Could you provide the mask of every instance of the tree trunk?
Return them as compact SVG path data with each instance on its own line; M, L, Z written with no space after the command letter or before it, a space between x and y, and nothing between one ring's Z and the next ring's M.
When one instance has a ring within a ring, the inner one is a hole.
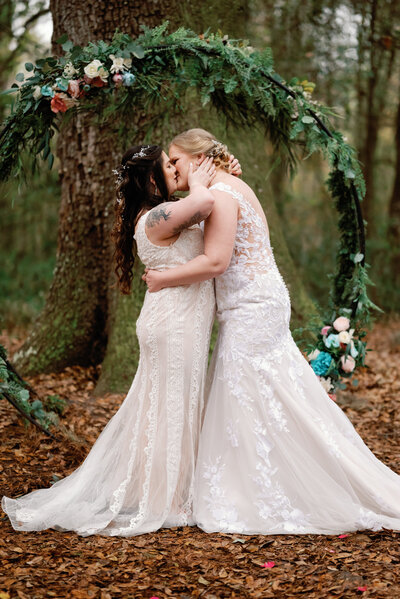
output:
M391 32L390 19L395 18L396 0L392 0L385 5L380 5L377 0L371 0L370 7L369 34L368 52L369 60L367 66L363 61L365 50L362 31L359 35L359 75L357 83L359 103L359 114L364 116L364 124L360 123L359 131L365 130L364 140L360 148L360 157L365 177L366 191L363 203L363 214L368 223L367 234L371 238L376 235L378 215L375 208L376 201L375 168L379 132L388 97L387 91L390 86L395 59L396 49L395 42L391 42ZM366 65L368 69L368 79L366 90L362 90L362 77ZM363 13L360 27L365 27L365 17ZM365 95L366 109L364 112L362 106ZM389 39L388 45L384 44L385 34Z
M395 146L396 150L395 167L395 176L389 210L389 232L388 237L391 247L391 256L393 280L393 284L394 288L398 288L398 284L400 281L400 100L399 102L397 112L396 123Z
M26 374L41 371L58 371L71 364L85 365L101 361L104 355L107 339L108 306L110 301L110 283L109 274L112 269L110 235L113 215L114 179L111 171L120 158L121 150L106 130L87 124L87 117L79 115L60 132L58 144L58 156L60 160L61 200L57 260L54 277L44 309L22 349L15 358L19 368ZM163 0L162 4L149 0L136 5L118 0L110 0L106 3L90 0L82 3L78 0L51 0L51 7L54 27L53 36L53 50L60 53L61 47L54 42L66 31L73 44L85 45L91 40L111 40L116 28L122 28L134 37L140 33L140 25L155 26L178 12L179 0Z
M44 309L17 358L18 367L25 373L57 371L74 364L84 365L100 362L104 359L97 391L123 391L129 387L137 365L138 351L135 329L135 323L142 303L144 288L139 275L135 277L132 296L121 296L113 286L114 282L110 233L113 217L114 181L111 172L122 153L109 133L87 123L85 116L80 115L68 123L59 136L58 154L60 159L61 201L57 261L53 282ZM215 6L208 6L209 12L175 0L159 2L152 0L136 5L115 0L103 3L92 0L86 2L51 0L51 8L54 20L53 41L66 32L75 44L84 45L90 40L104 39L110 40L117 26L133 36L139 34L139 25L156 26L169 17L171 29L183 23L201 32L211 23L213 28L220 28L232 35L243 36L247 6L245 2L216 1ZM277 217L274 227L279 253L287 256L283 272L290 286L294 268L284 241ZM293 301L295 313L302 314L306 294L300 281ZM195 125L187 114L185 126ZM201 124L206 127L208 122L205 117ZM248 144L251 153L250 133Z

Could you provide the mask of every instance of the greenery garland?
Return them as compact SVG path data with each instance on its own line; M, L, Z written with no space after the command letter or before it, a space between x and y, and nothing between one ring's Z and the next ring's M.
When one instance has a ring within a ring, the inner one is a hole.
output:
M341 378L350 376L355 367L365 364L365 328L370 323L370 309L379 309L368 298L366 287L369 282L365 257L364 225L359 204L365 193L364 181L356 153L339 132L330 130L330 109L312 99L314 84L295 78L286 83L274 70L271 50L255 51L247 42L208 32L200 36L182 27L169 35L167 31L168 22L153 29L145 28L143 34L135 40L126 34L117 31L110 44L103 41L91 42L85 47L76 46L64 36L58 40L65 53L62 57L51 56L25 65L28 77L18 72L14 85L3 93L18 92L18 97L0 135L1 151L0 179L5 180L13 174L22 174L21 151L27 149L32 154L34 166L38 155L52 167L53 159L51 140L61 121L60 115L86 111L104 123L117 125L121 134L126 135L126 124L138 107L159 119L182 109L189 89L196 88L203 105L211 103L236 126L262 126L276 149L284 155L293 173L297 160L296 147L301 147L311 154L319 150L329 162L330 172L327 184L339 214L340 244L327 313L313 330L315 342L306 346L311 355L311 365L331 392L342 385ZM332 325L340 316L348 319L347 336ZM331 335L326 334L326 326L332 327ZM318 358L315 349L323 355Z
M44 402L40 398L34 389L23 380L8 360L6 351L4 347L0 344L0 399L5 399L23 416L25 420L33 424L43 432L52 437L54 436L47 430L53 425L58 424L58 416L61 415L66 405L65 401L57 395L52 396L48 396Z

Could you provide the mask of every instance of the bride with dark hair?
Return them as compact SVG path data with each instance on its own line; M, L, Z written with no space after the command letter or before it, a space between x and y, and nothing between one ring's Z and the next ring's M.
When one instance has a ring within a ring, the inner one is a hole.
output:
M93 534L129 536L156 530L161 527L193 524L192 509L194 472L203 405L204 385L210 334L215 308L213 281L205 281L198 284L167 289L158 294L147 294L137 323L137 332L140 348L140 358L135 378L121 407L105 427L82 465L70 475L47 489L37 490L18 499L2 498L2 506L16 530L29 531L50 528L75 531L84 536ZM216 171L210 158L195 171L189 166L189 196L176 201L172 195L177 189L176 169L159 146L134 146L125 153L117 170L117 195L115 224L112 233L115 244L116 271L122 293L129 293L132 280L132 268L137 253L144 264L150 268L161 269L186 263L203 252L203 235L199 223L209 215L214 205L213 195L207 188Z

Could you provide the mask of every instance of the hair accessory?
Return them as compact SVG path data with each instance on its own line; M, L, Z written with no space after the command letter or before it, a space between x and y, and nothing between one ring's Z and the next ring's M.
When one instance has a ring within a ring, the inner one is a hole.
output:
M216 157L220 154L225 152L226 147L222 143L214 139L212 139L213 147L207 153L207 155L214 157Z
M142 146L141 150L139 152L132 155L131 159L140 158L147 156L146 151L152 146L148 145L144 145L146 146Z
M116 182L115 182L117 186L121 184L123 181L123 176L122 171L124 171L126 166L127 165L121 165L117 168L112 170L112 172L116 178Z
M116 186L119 186L123 182L124 178L123 173L129 168L130 164L124 163L126 164L120 164L117 168L112 170L112 172L116 178ZM152 146L148 145L144 145L139 152L136 153L131 156L130 160L137 158L142 158L146 156L146 151ZM119 197L117 197L117 202L120 204L123 200Z

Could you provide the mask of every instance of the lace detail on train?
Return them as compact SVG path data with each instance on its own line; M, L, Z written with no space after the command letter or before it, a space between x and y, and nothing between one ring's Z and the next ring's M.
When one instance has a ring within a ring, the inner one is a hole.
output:
M290 299L288 290L278 270L263 220L241 193L222 183L211 186L231 195L239 204L237 231L232 258L228 270L215 282L219 325L218 339L213 355L208 384L210 390L201 437L195 484L194 514L197 524L207 532L236 532L242 534L331 534L366 528L377 530L383 527L400 530L400 477L380 462L365 445L344 413L328 396L310 366L297 347L290 333Z
M176 287L152 294L147 293L136 327L140 348L140 362L131 387L119 410L103 430L83 464L69 476L47 489L42 489L15 500L3 497L2 505L16 530L41 530L47 528L76 531L80 535L132 536L156 530L161 527L193 524L192 508L195 464L204 401L203 397L210 333L215 310L213 281L206 281L192 286ZM158 247L148 240L145 229L145 214L137 224L135 236L139 255L146 266L162 269L182 264L203 252L203 234L198 224L182 232L176 242L167 247Z

